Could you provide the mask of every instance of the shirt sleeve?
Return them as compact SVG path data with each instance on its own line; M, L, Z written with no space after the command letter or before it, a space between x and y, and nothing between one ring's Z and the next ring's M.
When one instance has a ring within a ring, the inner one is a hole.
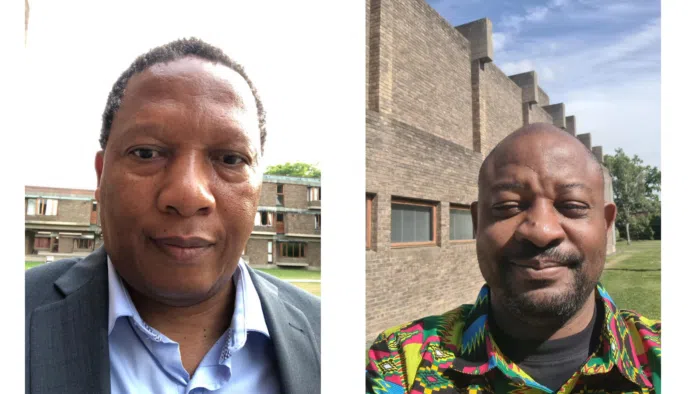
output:
M391 338L382 332L368 350L367 358L366 377L366 392L369 394L403 394L407 393L404 383L402 368L400 364L401 359L397 347L390 345Z

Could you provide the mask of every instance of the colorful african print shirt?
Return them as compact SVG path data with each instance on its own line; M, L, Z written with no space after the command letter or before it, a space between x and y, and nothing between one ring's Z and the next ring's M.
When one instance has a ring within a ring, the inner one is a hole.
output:
M579 370L560 388L547 388L537 382L500 352L488 328L489 286L482 288L474 305L463 305L442 315L428 317L390 329L379 335L369 350L366 376L368 393L402 394L407 393L470 393L523 394L558 393L565 394L588 393L660 393L661 370L660 321L647 319L632 311L618 310L603 286L598 283L596 297L599 305L604 305L605 316L598 347Z

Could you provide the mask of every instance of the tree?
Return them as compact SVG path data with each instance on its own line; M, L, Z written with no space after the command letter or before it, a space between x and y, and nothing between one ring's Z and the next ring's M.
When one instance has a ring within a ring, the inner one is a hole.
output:
M321 178L321 171L316 165L300 162L296 162L294 163L288 163L269 166L264 174L269 175L277 175L308 178Z
M617 221L624 226L628 245L631 241L631 232L636 239L648 239L653 238L653 230L651 226L651 218L655 215L660 215L660 203L659 196L661 181L661 174L658 168L644 165L642 160L636 155L631 158L625 154L622 149L615 149L615 155L605 155L604 163L610 172L613 185L613 197L618 209Z

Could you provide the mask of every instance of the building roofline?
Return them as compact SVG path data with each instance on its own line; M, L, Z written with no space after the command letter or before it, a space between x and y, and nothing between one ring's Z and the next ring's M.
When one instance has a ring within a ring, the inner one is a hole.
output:
M293 184L297 184L309 186L321 186L321 178L309 178L295 177L276 175L263 175L263 182L270 183Z

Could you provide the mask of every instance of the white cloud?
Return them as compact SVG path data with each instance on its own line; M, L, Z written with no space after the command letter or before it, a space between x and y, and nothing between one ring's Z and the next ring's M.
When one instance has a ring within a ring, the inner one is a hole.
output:
M554 81L555 77L555 75L553 71L550 67L546 66L543 66L539 68L538 78L543 82L550 82Z
M505 33L495 32L492 34L492 38L493 48L494 52L498 52L502 50L505 46L507 39L507 37Z
M504 15L501 19L499 26L509 29L516 33L520 31L525 22L539 23L547 19L551 12L556 9L561 8L567 4L569 0L551 0L544 6L527 7L522 14L516 14Z
M518 61L505 63L499 66L503 72L507 75L512 75L530 71L535 70L535 65L531 60L527 59L523 59Z

